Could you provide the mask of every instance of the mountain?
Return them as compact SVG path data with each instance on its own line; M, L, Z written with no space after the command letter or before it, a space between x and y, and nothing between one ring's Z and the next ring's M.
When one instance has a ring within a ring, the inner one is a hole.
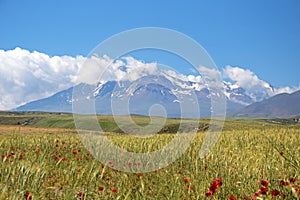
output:
M218 93L211 90L203 80L193 81L187 79L175 73L163 71L159 74L146 76L134 81L125 80L119 81L103 81L99 82L95 85L90 85L82 83L68 89L59 92L49 97L28 103L15 109L17 111L34 111L57 112L63 112L90 113L91 111L86 106L93 102L95 105L94 111L98 114L110 114L125 115L129 114L144 115L154 115L170 117L205 117L211 115L211 98L219 96L224 97L227 101L226 111L229 113L236 111L256 101L257 98L267 98L268 96L259 97L247 94L247 91L235 84L223 81L222 86L224 90ZM80 100L82 103L81 109L76 108L72 111L72 104L79 105ZM198 108L200 111L200 116L197 112ZM184 110L184 114L182 114L181 110ZM76 91L74 96L73 91Z
M234 113L233 116L238 117L242 117L263 118L287 118L296 116L300 116L300 90L291 94L284 93L276 95L268 99L258 102L252 104Z

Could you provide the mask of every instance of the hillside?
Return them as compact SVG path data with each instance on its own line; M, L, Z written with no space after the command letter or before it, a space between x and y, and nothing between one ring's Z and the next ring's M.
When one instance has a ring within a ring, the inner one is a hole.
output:
M268 99L264 100L263 101L254 103L244 108L233 114L234 117L241 117L262 118L288 118L298 116L300 116L300 90L291 94L284 93L276 95Z

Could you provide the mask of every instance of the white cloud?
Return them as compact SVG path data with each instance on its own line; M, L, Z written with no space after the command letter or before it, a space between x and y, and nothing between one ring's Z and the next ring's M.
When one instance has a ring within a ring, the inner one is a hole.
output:
M284 92L291 93L295 91L300 89L300 87L292 87L274 88L268 83L266 81L259 79L259 77L252 72L252 71L238 67L226 66L223 70L223 76L224 78L228 78L236 84L246 90L247 94L258 101L262 100L264 97L268 96L268 97Z
M200 72L202 76L208 80L214 81L216 80L220 80L221 76L220 72L216 69L215 68L211 68L203 66L200 66L198 67Z
M126 61L126 76L120 77L121 79L126 80L133 81L143 76L151 75L152 74L156 74L158 69L157 68L157 64L155 63L145 63L141 61L137 60L132 57L126 57L124 58Z
M202 82L202 79L200 75L195 76L193 75L188 75L187 77L188 81L199 83Z
M75 57L65 56L58 56L50 57L47 55L36 51L32 52L19 48L15 48L17 49L5 51L0 49L0 90L1 94L0 99L0 110L11 109L21 104L48 96L58 91L72 86L72 76L75 76L84 60L84 57L80 56Z
M105 70L105 68L113 62L113 60L107 56L104 56L101 58L94 56L93 55L90 59L86 59L84 63L81 65L84 67L81 67L76 75L72 76L72 81L76 83L83 83L94 84L98 81L99 77ZM112 77L106 77L108 79Z
M296 91L300 90L300 85L292 87L285 86L287 87L275 88L274 90L274 94L287 93L292 93Z
M157 73L158 69L156 63L145 63L141 61L137 60L132 57L125 57L121 59L114 60L106 55L101 57L94 56L86 60L76 77L73 77L73 80L77 83L82 82L92 84L94 84L101 80L102 81L114 81L127 80L132 81L136 80L141 77Z

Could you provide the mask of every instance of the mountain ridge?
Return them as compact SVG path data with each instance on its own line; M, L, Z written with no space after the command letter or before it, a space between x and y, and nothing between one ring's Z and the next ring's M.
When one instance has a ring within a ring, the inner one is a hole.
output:
M167 112L167 117L180 117L181 113L180 108L181 98L193 102L192 98L200 103L199 107L201 116L209 116L210 114L210 99L211 97L210 90L199 83L182 81L177 83L171 81L163 76L156 76L155 79L152 77L148 77L143 80L142 83L120 82L114 81L100 82L95 86L85 86L87 87L91 87L89 94L84 94L89 98L94 98L95 100L96 114L113 114L111 110L112 102L120 102L130 100L130 113L121 112L122 108L120 108L119 114L124 114L143 115L148 116L152 105L158 104L164 106ZM84 87L80 84L59 92L49 97L42 99L30 102L15 109L17 111L35 111L58 112L72 112L72 104L76 98L73 97L73 90L80 90L77 88ZM230 89L226 89L227 94L226 98L233 98L228 101L228 111L230 112L242 107L250 101L251 101L250 97L241 93L245 90L240 89L238 90L234 89L229 92ZM246 100L243 105L235 101L235 97L242 101L243 96ZM187 110L186 112L194 113L194 110ZM195 117L201 117L199 116L192 116Z
M217 94L211 91L205 82L200 78L198 82L180 78L181 76L175 73L168 73L164 71L157 75L149 75L141 78L135 81L117 81L113 80L109 81L101 81L94 85L81 83L77 85L56 93L49 97L27 103L14 109L17 111L34 111L57 112L74 112L72 105L78 101L81 97L88 99L86 101L94 100L95 106L95 113L100 114L111 115L115 114L124 115L142 115L147 116L152 115L156 115L168 117L182 117L181 102L186 99L191 108L185 107L186 115L192 117L207 117L212 115L211 108L211 97L217 98L218 95L225 98L227 103L226 112L233 116L239 116L231 113L237 113L245 107L250 105L258 100L264 100L269 98L268 91L274 88L269 84L266 85L266 91L258 92L256 96L252 94L248 94L246 90L234 83L223 81L222 84L223 89ZM165 110L154 109L154 113L151 113L154 105L161 105ZM73 92L86 90L78 95L79 97L74 96ZM128 102L128 109L124 106L124 102ZM197 109L200 109L200 114L195 114ZM84 107L79 113L83 112Z

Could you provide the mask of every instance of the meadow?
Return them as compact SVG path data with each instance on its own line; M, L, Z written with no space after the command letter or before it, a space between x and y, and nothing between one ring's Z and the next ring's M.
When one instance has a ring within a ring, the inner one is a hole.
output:
M203 160L198 157L199 150L206 133L205 128L209 119L203 119L200 124L203 130L200 129L191 145L181 157L167 167L148 173L132 173L119 171L111 168L114 164L107 166L97 160L84 147L72 123L72 116L68 115L44 114L31 114L27 115L6 113L0 117L0 123L5 124L0 126L0 154L2 158L0 170L0 199L201 199L300 199L300 125L290 124L286 121L275 123L271 123L267 120L228 119L225 123L224 129L217 143L209 154ZM99 116L100 124L106 127L107 137L116 144L133 152L150 152L163 147L174 137L174 133L168 133L178 123L178 119L171 119L167 121L166 131L146 139L136 138L119 132L111 117L107 116ZM142 124L147 122L147 118L135 116L135 122ZM29 121L26 126L15 125L25 121Z

